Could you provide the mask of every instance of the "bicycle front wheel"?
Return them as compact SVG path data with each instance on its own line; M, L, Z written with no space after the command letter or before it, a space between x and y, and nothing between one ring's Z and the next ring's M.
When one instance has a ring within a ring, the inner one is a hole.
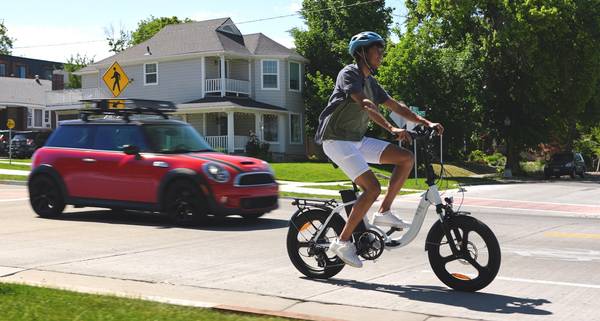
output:
M326 220L330 213L324 210L312 209L292 218L288 231L287 238L287 249L289 257L293 264L301 273L310 278L325 279L333 277L341 271L344 267L344 262L334 254L327 250L330 243L341 234L345 222L340 216L336 215L331 219L317 240L315 236Z
M493 232L482 222L472 217L466 216L455 216L448 223L456 249L454 253L439 221L432 227L427 238L427 248L430 265L438 278L449 287L459 291L473 292L482 289L491 283L499 271L501 260L501 252L499 244Z

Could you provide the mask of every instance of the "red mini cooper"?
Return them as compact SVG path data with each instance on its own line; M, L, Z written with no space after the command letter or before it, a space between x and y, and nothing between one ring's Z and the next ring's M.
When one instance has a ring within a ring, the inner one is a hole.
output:
M97 107L82 110L81 120L65 121L56 129L43 147L37 150L33 157L32 170L28 182L30 202L33 209L40 217L58 217L67 205L139 210L166 213L179 225L194 225L202 222L207 215L221 216L238 215L247 218L256 218L278 207L278 187L269 164L259 159L217 153L190 124L169 119L165 113L175 111L173 103L147 100L102 100L87 101ZM101 117L92 119L95 114Z

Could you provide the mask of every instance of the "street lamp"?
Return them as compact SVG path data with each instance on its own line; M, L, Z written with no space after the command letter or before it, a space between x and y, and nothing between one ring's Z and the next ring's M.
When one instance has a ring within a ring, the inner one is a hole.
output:
M510 119L507 115L505 119L504 118L504 123L506 131L506 138L505 136L506 142L506 160L504 172L504 178L512 178L512 171L510 167L510 147L509 149L510 134L509 136L511 121Z

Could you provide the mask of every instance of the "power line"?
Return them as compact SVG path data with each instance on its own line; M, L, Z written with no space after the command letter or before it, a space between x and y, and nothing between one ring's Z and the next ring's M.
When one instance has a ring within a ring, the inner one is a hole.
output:
M26 46L14 47L11 49L22 49L33 48L46 47L63 46L81 44L82 44L107 41L104 39L102 40L94 40L86 41L74 42L62 43L52 44L36 45Z
M384 0L369 0L371 1L359 2L353 4L335 7L333 7L322 9L310 10L303 12L305 13L309 13L326 11L330 11L336 9L346 8L351 7L383 1ZM296 13L290 14L270 17L257 19L253 20L244 21L236 23L236 24L240 24L256 22L283 18L301 15L302 13L301 11L297 11Z

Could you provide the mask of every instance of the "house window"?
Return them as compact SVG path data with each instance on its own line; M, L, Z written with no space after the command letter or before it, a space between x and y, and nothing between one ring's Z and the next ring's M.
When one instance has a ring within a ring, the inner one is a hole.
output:
M27 111L27 127L29 128L33 126L33 117L32 110L28 108Z
M148 64L144 64L144 85L154 85L158 84L158 78L157 63L150 63Z
M19 78L26 78L26 67L24 66L17 66L16 75Z
M45 127L49 127L48 125L50 121L50 112L47 110L45 110L44 113L44 122L47 126Z
M6 65L4 64L0 64L0 76L6 76Z
M277 142L278 140L278 117L277 115L269 114L264 114L263 117L263 136L265 141L272 142Z
M301 115L299 114L295 114L291 113L290 116L290 143L294 143L298 144L302 143L302 126Z
M34 117L34 121L35 127L42 127L42 110L40 109L35 109L34 112L35 113Z
M278 67L278 60L262 60L262 89L279 89L279 84L278 80L279 76Z
M296 91L300 91L300 63L290 62L289 67L290 71L289 88L291 90Z

